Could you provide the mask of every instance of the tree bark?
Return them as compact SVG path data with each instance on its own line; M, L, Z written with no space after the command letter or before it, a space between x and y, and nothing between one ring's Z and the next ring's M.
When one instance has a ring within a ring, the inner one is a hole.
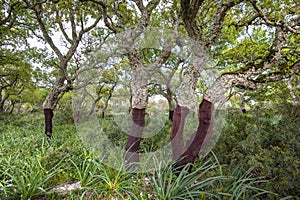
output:
M143 130L145 123L145 110L147 109L143 109L133 108L132 113L132 127L131 125L130 135L128 136L128 140L125 148L126 150L125 160L129 163L139 162L139 156L138 152L140 145L141 137L142 139Z
M2 113L4 108L4 106L2 98L2 88L0 88L0 113Z
M183 137L184 124L185 120L186 117L189 112L189 110L187 107L183 107L179 105L178 105L175 110L173 116L173 120L170 137L172 146L173 155L173 159L177 160L183 154L185 150L185 147Z
M210 129L211 124L212 120L213 106L212 102L208 101L204 98L203 100L199 107L199 113L198 117L199 119L199 123L198 128L194 135L195 135L191 142L188 144L187 148L180 158L176 164L176 167L181 168L185 166L186 164L190 163L194 163L194 162L198 155L204 142L207 135L212 129Z
M173 97L170 89L166 89L170 92L167 93L167 99L169 107L169 119L172 123L173 121L173 116L175 108Z
M109 103L110 100L114 91L114 89L116 85L115 83L110 90L109 93L109 94L105 102L105 104L101 114L101 118L104 118L105 117L105 113L108 107Z
M146 69L138 58L137 52L129 52L128 56L131 63L131 81L132 109L132 124L125 150L126 150L125 160L128 164L132 164L139 161L138 148L139 150L140 142L143 132L143 128L145 124L145 112L147 104L148 92L147 94L148 73Z
M44 110L45 124L45 131L46 137L47 135L50 139L52 135L52 123L53 113L53 109L49 108L45 108Z
M241 98L239 104L240 108L242 113L245 114L247 113L247 111L244 105L244 100L245 102L244 95L243 93L241 96Z
M6 94L5 93L4 98L1 94L0 98L1 96L0 101L0 113L4 112L4 107L5 103L9 96L10 95Z
M67 90L63 90L63 91L56 88L53 88L48 95L45 100L43 104L44 113L45 121L45 133L50 139L52 136L52 119L54 114L53 113L54 108L56 107L58 102L62 96ZM63 81L62 82L63 84Z

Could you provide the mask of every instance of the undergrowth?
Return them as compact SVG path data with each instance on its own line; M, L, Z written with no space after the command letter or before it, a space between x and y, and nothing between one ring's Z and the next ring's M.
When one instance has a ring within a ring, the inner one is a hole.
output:
M186 166L181 172L174 168L174 163L164 166L157 161L152 172L138 173L128 173L124 164L118 170L102 164L101 159L95 157L82 143L77 135L75 126L71 123L55 121L54 135L50 142L43 134L43 116L37 113L32 114L0 115L0 199L116 199L163 199L167 200L176 199L256 199L263 198L276 199L279 195L259 187L266 180L262 177L253 176L254 167L246 170L239 170L240 166L228 168L228 165L221 165L216 156L212 153L204 160L196 162L194 166ZM79 180L82 188L61 194L51 191L55 186Z

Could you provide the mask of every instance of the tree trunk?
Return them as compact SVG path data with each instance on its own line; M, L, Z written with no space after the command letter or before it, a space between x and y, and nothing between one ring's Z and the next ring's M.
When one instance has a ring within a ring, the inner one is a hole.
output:
M185 150L185 147L183 138L183 134L185 119L188 113L189 113L189 109L187 107L183 107L178 105L174 111L173 120L170 137L172 146L173 154L173 159L177 160L183 154Z
M132 127L131 125L130 135L128 136L128 140L126 146L126 152L125 159L128 163L132 163L140 161L139 160L139 156L138 152L140 145L141 137L142 139L143 130L145 123L145 109L143 109L133 108L132 113Z
M0 113L4 112L4 108L5 102L8 98L10 96L7 94L5 94L3 98L2 94L0 97Z
M172 123L173 121L174 110L169 110L169 119Z
M129 114L132 110L132 91L130 88L130 92L129 105L128 112Z
M198 155L200 151L206 137L210 129L211 132L213 130L208 128L213 125L211 124L212 120L213 106L212 102L208 101L204 98L203 100L199 107L199 113L198 117L199 119L199 123L198 128L194 135L196 135L194 137L181 157L176 164L176 167L181 168L185 166L186 164L190 163L194 163L194 162Z
M2 100L0 103L0 113L3 113L4 111L4 102Z
M52 123L53 113L53 109L47 108L44 109L45 125L45 131L46 137L47 135L50 139L52 135Z
M138 151L140 144L141 138L143 133L143 129L145 124L145 112L147 104L148 91L147 88L148 78L148 74L146 68L142 64L135 53L129 53L129 57L131 64L131 79L132 111L132 124L130 132L126 146L126 151L125 160L129 165L135 162L139 162L139 158Z
M242 113L245 114L247 113L247 111L244 105L244 100L245 102L244 95L245 94L241 94L241 98L239 104L240 108Z
M4 112L3 111L4 106L3 105L2 100L3 102L2 97L2 87L0 87L0 113Z
M52 136L52 119L54 114L53 111L55 107L56 107L59 100L62 96L65 93L60 90L56 88L53 88L48 95L45 100L43 104L44 113L45 121L45 133L50 139Z
M173 116L175 108L173 97L171 92L168 92L167 101L168 101L169 109L169 119L172 123L173 121ZM168 91L170 91L169 88Z
M114 89L116 85L115 85L110 89L109 94L105 102L104 108L102 109L101 118L104 118L105 117L105 113L108 107L109 103L110 100L114 91Z
M98 96L93 102L92 107L90 110L89 114L87 115L91 116L95 111L96 105L102 98L102 96Z

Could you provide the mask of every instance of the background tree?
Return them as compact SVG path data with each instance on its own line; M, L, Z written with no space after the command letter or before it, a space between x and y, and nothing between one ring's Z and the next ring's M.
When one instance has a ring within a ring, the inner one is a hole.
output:
M175 88L176 78L178 79L177 75L178 76L180 72L179 66L184 61L180 58L175 58L175 56L171 54L168 60L158 71L152 78L153 79L150 83L149 93L152 94L156 95L160 95L164 97L167 100L169 109L169 120L172 121L173 119L173 115L175 108L176 101ZM179 82L179 80L176 81Z
M148 91L149 69L145 66L138 50L133 48L132 49L128 49L125 53L130 63L131 79L131 87L130 91L132 96L131 100L132 108L132 124L126 147L126 154L125 159L130 162L136 162L139 160L139 156L137 152L139 148L145 122L145 112L147 104ZM130 47L133 41L144 32L150 21L152 14L160 1L158 0L153 0L144 5L143 1L137 0L139 1L125 2L115 2L109 5L101 1L95 1L102 7L104 14L104 21L106 25L113 33L118 34L130 30L130 37L123 39L128 43L122 48ZM162 52L152 66L159 66L166 61L169 55L169 51L162 51ZM115 24L112 20L112 15L117 17Z
M0 112L4 112L4 107L8 100L10 101L8 110L12 111L18 97L23 91L32 81L31 79L33 75L32 73L33 71L29 63L30 61L30 50L26 51L23 49L28 47L26 41L27 31L23 29L17 17L23 13L20 9L20 3L17 1L3 1L0 8L1 9L0 16L1 19L0 24L0 88Z
M83 3L80 1L49 1L51 2L30 1L24 0L26 7L29 11L29 16L27 17L38 24L38 31L34 29L33 32L39 39L43 39L50 47L56 56L55 69L56 73L55 82L52 87L43 104L45 119L45 132L48 137L52 137L52 124L53 110L56 106L59 100L65 92L72 90L73 82L76 78L78 69L79 66L70 66L71 61L78 50L80 43L83 39L84 35L96 27L102 16L100 11L95 7L93 3ZM56 43L54 35L53 36L54 31L61 33L64 47Z

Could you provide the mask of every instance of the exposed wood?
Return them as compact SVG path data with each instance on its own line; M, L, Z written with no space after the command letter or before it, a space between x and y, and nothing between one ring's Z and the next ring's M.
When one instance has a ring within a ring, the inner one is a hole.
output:
M126 152L125 159L129 165L133 163L135 163L139 161L139 156L138 152L140 145L141 137L142 139L143 130L145 123L145 108L142 109L134 108L132 110L132 124L129 136L128 137L127 143L125 148Z
M184 153L185 149L185 147L183 137L183 133L185 121L186 117L189 112L189 110L187 107L183 107L179 105L178 104L175 110L174 110L172 127L171 130L170 136L172 147L173 155L173 159L176 160Z
M52 123L53 113L53 109L47 108L49 109L45 108L47 109L44 109L45 125L45 131L46 137L47 135L50 139L52 136Z
M194 162L198 155L204 142L206 137L209 133L209 129L211 125L212 126L211 122L212 120L213 106L212 102L208 101L204 98L202 102L199 106L199 125L197 130L192 140L188 145L185 151L181 156L177 163L176 162L176 167L181 168L187 164L188 163L194 163ZM212 130L211 128L210 131Z

